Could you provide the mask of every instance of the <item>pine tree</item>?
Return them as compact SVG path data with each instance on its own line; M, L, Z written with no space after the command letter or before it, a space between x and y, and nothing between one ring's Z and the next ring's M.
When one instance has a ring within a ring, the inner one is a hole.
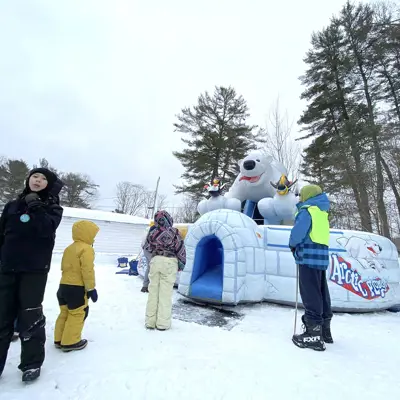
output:
M91 208L91 202L95 200L97 196L98 192L98 186L92 181L90 177L84 174L76 173L64 173L60 175L64 185L64 186L60 194L60 199L61 205L69 207L80 208Z
M396 218L388 217L386 208L400 212L400 193L398 189L398 164L394 160L400 152L400 29L399 10L388 3L369 4L347 1L337 16L332 18L328 27L312 36L312 47L305 59L307 71L301 79L305 89L302 96L308 104L299 121L306 133L305 137L317 137L305 150L305 157L302 170L308 174L310 180L318 178L331 192L336 208L336 220L354 229L354 219L347 219L345 213L349 212L354 216L348 203L353 199L359 214L359 228L369 231L376 231L387 237L391 236L391 224Z
M22 160L7 160L6 158L0 166L0 203L6 203L16 198L21 193L24 188L25 182L28 176L29 172L29 168L26 162Z
M306 138L316 136L320 139L317 144L312 144L305 150L313 155L309 160L308 171L320 169L312 160L316 161L316 153L323 150L325 160L324 183L331 182L329 186L333 192L342 190L343 186L352 189L360 213L362 228L368 231L372 231L372 226L368 196L366 189L362 182L366 173L363 166L362 158L365 145L362 130L362 122L365 118L363 109L358 106L351 97L352 87L348 85L348 77L352 70L353 66L350 59L344 50L345 40L339 24L333 20L328 27L317 33L313 34L311 43L312 47L304 60L308 67L305 75L301 77L302 83L306 88L301 97L309 102L299 121L299 123L308 134L303 137Z
M56 168L51 165L50 165L49 161L45 158L41 158L40 160L39 158L39 164L33 166L33 168L46 168L58 175L59 173Z
M207 92L199 96L197 105L190 108L184 108L178 116L178 122L174 124L175 130L186 136L181 139L187 147L181 151L174 151L174 155L185 168L182 178L184 182L181 186L176 186L176 193L187 193L195 197L200 196L204 184L217 177L228 183L233 181L237 174L237 163L251 150L256 148L256 144L262 140L260 134L256 132L257 126L246 124L249 116L247 103L242 96L238 96L232 87L216 87L212 96Z
M354 87L353 95L360 106L365 109L366 120L364 122L364 126L363 133L370 138L375 162L376 186L376 203L382 225L382 234L390 238L390 232L389 225L384 198L385 191L383 170L381 162L381 149L380 138L381 130L378 122L377 113L378 101L382 94L381 86L376 84L377 60L377 55L374 51L374 43L376 42L379 29L374 22L374 11L371 5L367 4L357 4L347 1L341 12L337 21L340 25L345 35L345 48L354 66L352 77L352 83Z

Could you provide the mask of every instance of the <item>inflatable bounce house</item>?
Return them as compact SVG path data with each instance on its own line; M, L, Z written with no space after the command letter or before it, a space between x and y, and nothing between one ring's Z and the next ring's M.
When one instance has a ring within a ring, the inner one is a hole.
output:
M266 301L294 305L296 293L296 265L288 245L291 228L294 220L297 200L295 182L289 182L284 166L259 152L253 152L240 163L240 172L232 187L223 197L239 201L226 202L223 207L209 211L204 205L199 207L200 217L190 228L185 240L187 255L186 265L180 276L178 292L188 298L204 303L234 305L241 303ZM330 240L330 265L327 273L333 309L337 311L354 312L384 310L400 304L400 269L397 249L389 239L370 233L335 229L331 229ZM238 202L243 204L242 211L237 209ZM213 201L211 196L207 201Z

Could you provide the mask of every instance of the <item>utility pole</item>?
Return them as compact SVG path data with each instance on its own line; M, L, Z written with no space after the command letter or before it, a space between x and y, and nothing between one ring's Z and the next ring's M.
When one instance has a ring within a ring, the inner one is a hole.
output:
M153 220L155 212L157 198L159 185L160 179L160 177L158 177L157 184L156 183L156 188L154 197L154 201L152 209L151 220Z

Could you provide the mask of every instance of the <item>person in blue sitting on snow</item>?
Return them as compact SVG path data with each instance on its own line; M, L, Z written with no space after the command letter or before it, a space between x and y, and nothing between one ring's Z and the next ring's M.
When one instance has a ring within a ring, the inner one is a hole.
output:
M327 281L326 272L329 265L329 235L330 229L328 217L330 202L327 196L318 185L307 185L300 190L300 201L297 205L298 212L290 235L289 246L294 256L299 271L299 285L300 293L305 310L302 320L305 329L303 334L295 334L292 339L294 344L301 348L308 348L321 351L325 350L325 343L333 343L330 327L332 317L331 302Z

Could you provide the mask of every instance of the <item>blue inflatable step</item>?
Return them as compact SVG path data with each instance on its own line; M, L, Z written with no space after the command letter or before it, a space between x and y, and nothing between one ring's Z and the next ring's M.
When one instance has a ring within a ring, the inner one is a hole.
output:
M190 293L191 296L196 297L207 299L211 299L219 301L222 301L223 281L223 265L217 265L208 268L202 275L191 284Z

